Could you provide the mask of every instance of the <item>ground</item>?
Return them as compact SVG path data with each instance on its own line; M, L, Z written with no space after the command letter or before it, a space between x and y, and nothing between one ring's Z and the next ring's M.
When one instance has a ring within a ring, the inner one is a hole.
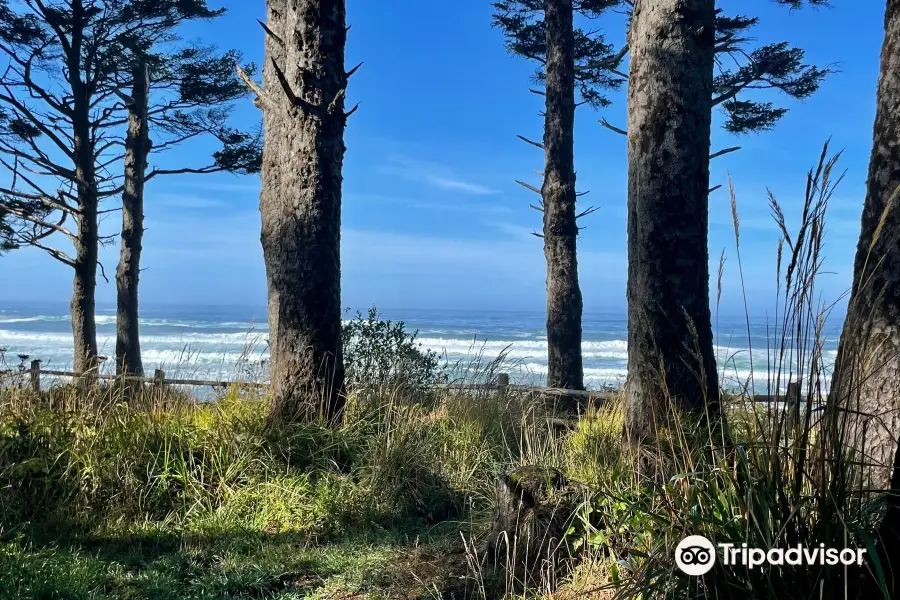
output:
M160 531L127 536L75 535L43 532L7 533L0 544L0 597L27 599L180 599L201 600L246 598L311 599L399 598L412 599L465 597L467 566L456 523L437 526L388 531L375 528L372 532L319 543L312 542L307 535L257 532L227 532L178 536Z

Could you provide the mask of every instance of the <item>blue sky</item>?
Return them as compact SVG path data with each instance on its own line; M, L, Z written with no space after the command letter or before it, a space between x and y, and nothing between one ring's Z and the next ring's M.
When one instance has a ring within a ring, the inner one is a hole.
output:
M540 215L527 207L535 197L513 181L521 178L539 187L542 152L515 139L518 133L537 140L541 135L541 98L528 92L534 65L505 53L501 33L492 29L490 0L468 0L451 5L423 0L348 0L347 67L366 61L350 83L349 103L362 102L347 128L343 210L343 304L354 307L541 310L544 304L544 262L541 241L529 233L540 228ZM802 103L782 99L791 110L774 131L735 139L717 128L713 133L713 150L740 144L744 149L713 161L711 183L725 185L710 198L710 253L713 273L725 248L724 312L739 312L741 299L727 187L729 172L738 194L745 283L752 308L763 311L774 296L776 230L769 216L766 187L775 193L793 224L800 208L807 169L813 165L827 137L844 155L840 164L848 173L831 205L821 292L826 299L837 299L850 285L871 137L884 8L883 0L836 1L834 8L791 12L766 0L719 2L728 13L758 14L762 20L755 33L759 43L787 40L806 49L809 62L839 65L840 72L830 77L816 96ZM148 186L141 295L143 303L262 305L265 301L265 276L259 240L258 178L224 175L161 178ZM625 306L626 244L625 228L626 170L625 139L596 124L599 116L625 126L625 93L613 95L614 105L600 114L582 106L576 116L576 170L584 205L599 205L579 238L579 269L586 310L620 312ZM71 290L71 271L38 251L21 250L0 258L0 301L66 299ZM193 26L185 35L243 51L247 59L262 63L263 32L254 20L264 18L264 0L219 0L229 13L212 23ZM155 160L157 165L195 165L211 147L197 142ZM260 116L248 99L235 112L235 123L253 127ZM115 243L100 253L108 276L114 272L119 249ZM99 281L98 301L114 302L114 282ZM608 22L608 36L617 42L625 36L620 20ZM107 233L117 232L119 216L112 212L102 224Z

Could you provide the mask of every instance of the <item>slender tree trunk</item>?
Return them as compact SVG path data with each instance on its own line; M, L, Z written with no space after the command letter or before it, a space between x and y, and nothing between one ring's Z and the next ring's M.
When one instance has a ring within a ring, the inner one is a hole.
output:
M715 0L636 0L630 33L631 55L628 106L628 363L626 433L631 440L640 441L650 435L672 407L700 412L707 406L718 415L718 389L709 305L708 228L709 156L715 32Z
M885 21L886 32L882 50L872 151L867 182L867 192L861 220L861 232L855 259L853 288L840 344L833 387L842 405L867 416L850 413L848 430L854 447L865 454L856 458L873 465L866 469L867 485L882 488L888 485L900 429L900 207L900 198L896 195L900 186L900 0L888 0Z
M147 157L150 147L148 118L149 71L142 60L135 69L133 89L128 106L128 127L126 139L124 189L122 200L122 224L120 257L116 274L117 296L116 375L130 374L143 375L143 370L140 348L138 298L139 275L144 227L143 200Z
M544 0L547 51L544 142L545 150L545 173L542 191L544 215L543 229L545 258L547 263L547 298L548 386L584 390L581 342L582 330L582 298L578 280L576 249L577 238L575 173L574 168L574 121L575 111L573 5L572 0Z
M74 244L75 248L73 291L70 306L74 348L74 371L79 374L95 374L98 367L95 313L95 297L99 242L98 219L98 192L95 174L94 149L90 127L90 95L86 85L81 81L81 55L85 11L81 0L74 0L72 4L72 29L71 48L67 54L69 82L72 90L73 122L73 155L77 182L78 228Z
M81 214L77 216L78 229L75 242L75 256L73 290L70 307L74 347L74 355L73 368L76 373L83 375L96 374L98 354L96 336L95 309L95 298L98 249L97 202L92 202L89 193L84 197L79 196L78 204Z
M267 26L272 33L267 37L263 103L265 135L260 206L262 221L262 241L268 284L271 372L275 401L270 420L276 422L322 415L329 419L339 419L343 411L344 371L341 341L340 241L342 168L344 151L343 134L346 122L343 94L348 80L343 65L346 34L344 0L267 0Z

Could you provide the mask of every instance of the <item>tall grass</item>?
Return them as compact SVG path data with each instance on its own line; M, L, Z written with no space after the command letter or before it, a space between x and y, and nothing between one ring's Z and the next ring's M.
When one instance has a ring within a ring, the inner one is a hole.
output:
M57 386L36 395L23 388L0 389L0 519L7 527L42 516L74 521L148 519L189 527L224 515L244 519L246 510L260 510L250 524L273 521L280 527L327 531L339 529L344 518L365 524L370 518L413 516L432 520L459 516L464 505L488 507L498 467L520 453L521 431L533 421L538 402L532 397L499 394L488 388L411 394L409 386L391 383L378 388L363 387L351 392L343 425L331 428L321 421L265 426L269 400L248 395L239 385L229 388L216 402L201 402L173 388L144 387L127 403L117 385ZM474 361L458 376L480 379L500 367ZM294 508L285 505L293 495L299 503ZM266 516L268 503L280 517ZM332 502L335 506L315 507L318 502Z
M819 547L866 548L871 557L876 552L873 532L881 511L881 499L860 489L853 475L853 465L847 461L841 428L829 422L827 378L822 358L823 326L833 307L817 297L816 282L821 271L826 209L841 176L834 174L839 155L829 156L827 144L816 167L809 172L797 232L790 233L783 210L773 193L768 194L775 224L781 234L777 252L778 310L768 338L775 342L766 348L767 364L754 364L749 381L725 403L732 444L725 446L682 419L651 451L657 457L655 485L637 500L632 511L644 515L654 536L648 547L628 549L629 560L619 562L630 573L621 584L609 586L619 597L736 598L843 598L854 589L860 573L841 566L765 566L751 569L741 565L726 565L720 560L705 577L684 576L674 565L674 546L686 535L702 535L713 541L759 548ZM764 387L776 400L768 405L754 404L752 396L761 387L753 380L765 376ZM738 205L733 186L731 192L738 266L741 270ZM801 382L805 400L789 403L784 393L787 383ZM879 564L868 564L883 579ZM620 487L614 486L611 493L621 493Z

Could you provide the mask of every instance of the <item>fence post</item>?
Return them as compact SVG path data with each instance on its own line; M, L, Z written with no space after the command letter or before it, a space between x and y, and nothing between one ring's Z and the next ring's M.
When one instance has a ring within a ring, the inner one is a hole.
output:
M41 361L38 359L31 361L30 366L30 381L32 390L35 394L39 394L41 389L40 378L40 365Z
M165 372L161 369L155 369L154 374L154 383L158 388L162 389L165 384Z
M510 380L509 379L509 375L506 373L498 373L497 378L497 383L498 389L502 397L506 396L508 392Z
M793 427L799 420L800 398L800 382L790 382L787 387L787 391L785 396L787 416L787 420L788 426Z

